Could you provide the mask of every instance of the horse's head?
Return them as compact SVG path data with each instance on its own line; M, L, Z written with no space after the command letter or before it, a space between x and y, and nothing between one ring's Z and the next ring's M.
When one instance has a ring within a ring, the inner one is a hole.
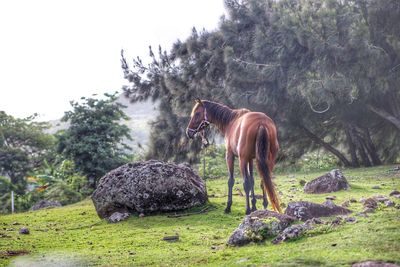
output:
M198 133L203 131L209 124L209 122L207 118L207 113L205 107L203 103L200 99L196 99L196 103L192 110L191 117L188 126L186 130L187 137L191 139Z

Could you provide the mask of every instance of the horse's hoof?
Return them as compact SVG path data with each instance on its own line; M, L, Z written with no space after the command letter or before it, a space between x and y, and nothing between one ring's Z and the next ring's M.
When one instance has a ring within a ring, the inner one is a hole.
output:
M255 207L254 206L251 210L251 212L257 211L257 208Z
M224 211L224 213L229 214L227 213L231 213L231 209L230 208L226 208Z
M247 210L246 211L246 215L249 215L251 212L251 210L249 209Z

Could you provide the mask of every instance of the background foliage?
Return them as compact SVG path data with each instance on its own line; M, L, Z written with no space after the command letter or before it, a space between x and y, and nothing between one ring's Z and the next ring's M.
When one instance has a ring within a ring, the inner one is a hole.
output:
M67 121L71 124L68 129L58 134L58 152L62 153L66 158L73 160L78 171L87 176L91 187L95 188L96 183L99 178L109 171L129 161L129 153L130 147L123 143L124 138L130 139L130 130L126 125L120 124L120 120L127 120L128 118L122 110L123 106L115 101L117 99L116 95L105 94L105 99L86 98L82 98L83 103L71 102L74 111L66 112L63 120Z
M211 32L193 30L191 36L185 41L177 41L170 52L160 50L155 54L150 47L151 62L145 65L139 57L129 64L122 54L122 67L129 85L123 88L132 101L142 101L149 98L160 100L160 115L153 123L149 158L180 161L196 161L198 143L188 143L184 135L194 97L212 100L236 107L245 107L269 114L278 124L281 149L280 158L291 161L299 159L302 155L319 147L332 154L344 166L371 166L398 160L400 147L400 34L398 24L400 6L397 0L350 0L346 1L320 0L244 1L225 0L227 16L222 18L218 30Z

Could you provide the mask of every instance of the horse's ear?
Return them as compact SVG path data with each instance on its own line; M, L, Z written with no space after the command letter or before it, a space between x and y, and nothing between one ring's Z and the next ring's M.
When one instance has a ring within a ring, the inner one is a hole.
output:
M200 98L196 98L195 101L195 102L200 104L203 105L203 103Z

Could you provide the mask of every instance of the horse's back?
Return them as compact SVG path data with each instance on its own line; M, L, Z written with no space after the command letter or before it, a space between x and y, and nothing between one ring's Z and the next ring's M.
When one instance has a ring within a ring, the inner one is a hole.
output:
M277 145L277 137L276 128L274 123L271 118L264 113L260 112L246 112L241 116L234 122L230 131L229 136L226 136L228 142L231 148L235 154L251 158L254 158L255 154L255 144L258 131L259 127L263 126L267 129L269 137L270 143L274 149Z

